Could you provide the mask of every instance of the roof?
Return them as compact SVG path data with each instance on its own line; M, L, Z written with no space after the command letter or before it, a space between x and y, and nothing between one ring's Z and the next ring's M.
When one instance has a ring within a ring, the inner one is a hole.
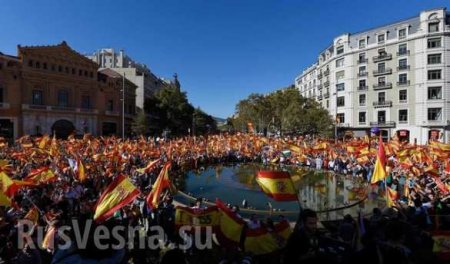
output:
M109 77L114 78L122 78L122 75L113 70L109 68L105 68L107 69L100 70L99 72Z

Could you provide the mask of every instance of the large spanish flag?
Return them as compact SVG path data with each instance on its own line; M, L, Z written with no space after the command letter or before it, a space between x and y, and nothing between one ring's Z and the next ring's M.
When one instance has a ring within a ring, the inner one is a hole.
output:
M9 178L7 174L4 172L0 172L0 176L1 190L5 195L9 197L13 197L16 192L18 191L19 187L13 180Z
M297 201L297 193L295 189L289 173L282 171L259 171L256 180L264 192L270 197L277 201Z
M245 248L245 252L249 252L255 255L262 255L271 253L282 249L286 244L288 239L292 232L290 225L288 221L282 221L275 225L274 230L269 231L267 228L263 227L256 229L247 229L246 231Z
M177 206L175 216L175 226L177 229L182 226L191 226L204 227L211 226L215 230L218 225L219 221L219 216L220 216L217 206L212 206L207 208L201 209L195 209L188 207L181 206Z
M29 182L29 181L33 182L37 184L43 183L47 183L56 180L56 175L46 166L36 169L34 169L30 172L28 176L24 178L24 180Z
M95 209L95 213L93 218L96 223L102 222L113 215L117 210L131 202L141 193L131 182L128 178L120 174L107 188L103 193L97 202Z
M220 220L219 227L217 231L216 236L221 247L232 247L234 248L239 247L243 230L245 225L245 221L241 218L234 212L225 205L221 200L217 199L216 204L219 209L220 213Z
M374 184L385 179L386 177L386 156L382 139L380 134L379 140L379 144L377 158L375 165L374 171L371 179L371 183Z
M164 190L168 188L169 189L173 189L173 187L170 181L168 173L169 170L171 165L170 161L165 164L160 173L157 179L153 185L151 190L146 199L147 203L147 205L151 208L157 208L160 201L160 197Z

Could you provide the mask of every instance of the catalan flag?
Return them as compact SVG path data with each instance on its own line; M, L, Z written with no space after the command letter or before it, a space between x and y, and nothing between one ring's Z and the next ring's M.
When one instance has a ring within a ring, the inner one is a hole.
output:
M263 191L270 197L277 201L297 201L298 197L289 173L282 171L259 171L256 180L260 186Z
M374 184L385 179L386 177L386 157L383 142L381 136L379 138L379 142L377 158L373 174L372 173L371 183Z
M157 179L153 185L151 190L146 199L147 203L147 205L151 208L157 208L160 200L160 197L164 190L168 188L169 189L173 189L173 187L170 181L168 173L169 170L171 165L170 161L165 164L160 173Z
M95 209L95 213L93 218L96 223L99 223L109 218L118 210L122 207L132 202L140 193L140 192L131 182L128 178L120 174L114 181L110 183L97 202Z
M241 218L234 212L226 206L221 200L217 199L216 204L221 214L220 215L219 227L216 234L218 240L221 247L230 247L234 248L239 247L243 230L245 225L245 221Z

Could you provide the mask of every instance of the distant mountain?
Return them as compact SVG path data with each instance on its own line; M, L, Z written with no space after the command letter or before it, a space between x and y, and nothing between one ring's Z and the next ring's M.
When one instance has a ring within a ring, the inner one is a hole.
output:
M226 119L217 117L213 117L213 118L217 123L218 125L223 124L226 122Z

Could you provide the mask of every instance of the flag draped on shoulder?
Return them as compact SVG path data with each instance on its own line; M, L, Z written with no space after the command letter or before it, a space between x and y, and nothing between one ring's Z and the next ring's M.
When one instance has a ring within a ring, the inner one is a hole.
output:
M95 208L94 221L98 223L103 221L107 219L113 215L117 210L133 201L140 193L140 192L131 182L127 176L119 175L107 188L103 193L97 202Z
M386 156L383 142L381 137L380 135L379 142L377 157L373 174L372 173L371 183L374 184L385 179L386 177Z
M166 189L174 189L174 188L169 178L169 176L168 172L170 168L171 164L169 160L163 167L155 182L152 187L152 189L148 195L146 199L147 205L151 208L157 208L160 201L161 195L164 191Z
M270 197L277 201L295 201L298 199L296 190L295 189L289 173L282 171L259 171L256 180L260 186L263 191Z

